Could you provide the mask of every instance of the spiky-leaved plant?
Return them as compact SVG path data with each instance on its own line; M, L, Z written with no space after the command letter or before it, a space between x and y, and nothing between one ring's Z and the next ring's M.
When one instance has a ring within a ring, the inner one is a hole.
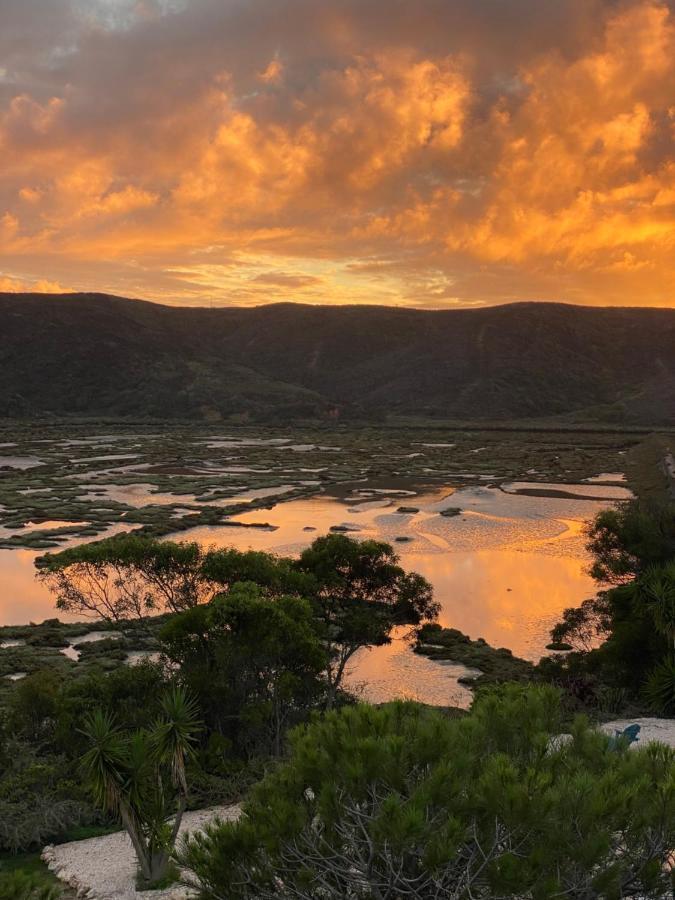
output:
M91 745L82 758L96 804L119 820L128 833L137 856L141 881L147 885L159 883L166 877L172 852L186 806L188 792L186 765L194 750L194 744L200 728L196 704L181 687L174 687L162 700L162 713L151 728L130 733L120 730L112 715L99 709L87 716L84 732Z
M646 699L653 711L660 715L670 716L675 715L675 657L671 657L658 664L650 675L644 688L644 694Z
M669 642L672 650L675 651L675 560L661 566L653 566L648 569L638 583L640 593L652 616L656 628Z

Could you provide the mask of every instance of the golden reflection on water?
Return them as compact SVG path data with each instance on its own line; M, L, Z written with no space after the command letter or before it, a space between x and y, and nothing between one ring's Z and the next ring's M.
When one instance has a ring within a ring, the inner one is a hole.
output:
M40 622L45 619L58 617L63 621L81 621L82 616L65 614L55 609L54 598L47 588L36 579L35 559L45 552L22 549L0 549L0 625L23 625L29 622ZM98 539L131 530L132 526L121 523L115 523L99 534ZM82 538L75 536L62 542L59 549L63 549L84 542Z
M276 530L247 527L198 527L182 533L184 538L218 546L259 549L294 555L334 525L358 528L352 535L357 538L375 538L392 542L406 567L419 572L431 581L442 608L439 622L446 626L459 628L473 638L482 637L492 644L511 648L515 654L536 660L544 653L549 631L564 608L577 605L595 592L595 585L587 573L588 560L583 545L583 523L601 507L601 502L524 497L484 488L453 491L446 489L410 498L395 498L383 509L383 501L347 504L325 497L284 502L269 510L255 510L236 516L236 521L246 525L267 523ZM439 516L440 509L455 505L465 509L464 514L453 518ZM396 512L400 506L416 507L420 512L407 514ZM407 542L396 542L396 537L405 537Z
M379 494L366 490L342 497L321 496L280 503L272 508L243 512L232 519L237 525L192 528L172 536L178 540L197 540L207 546L250 548L294 556L333 526L347 526L356 539L375 538L393 543L405 567L419 572L431 581L441 606L440 624L460 629L472 638L483 637L492 645L509 647L515 654L536 660L544 653L550 629L565 607L575 606L595 592L595 586L586 571L589 561L584 548L583 525L610 500L522 496L482 486L459 488L437 488L412 496ZM430 703L468 706L472 694L456 682L464 667L435 663L412 652L404 640L396 639L388 646L358 652L349 675L349 687L364 685L364 697L376 702L404 695ZM54 616L53 599L34 578L32 551L0 551L1 594L0 621L18 624ZM439 514L450 506L462 509L461 514L450 518ZM417 512L398 512L400 507L413 507Z
M413 653L401 632L389 645L361 650L356 653L346 675L346 687L369 702L385 702L397 697L438 705L449 705L468 708L472 699L471 691L456 679L471 672L465 666L448 662L435 662L421 655Z
M32 551L17 549L19 550L0 550L0 625L19 625L56 616L53 598L46 588L35 579L34 560L38 554Z
M439 621L444 626L457 628L473 638L482 637L492 645L508 647L517 655L536 660L543 654L550 629L564 608L577 605L595 592L594 586L579 560L515 550L494 550L437 554L412 554L403 560L431 582L442 607Z

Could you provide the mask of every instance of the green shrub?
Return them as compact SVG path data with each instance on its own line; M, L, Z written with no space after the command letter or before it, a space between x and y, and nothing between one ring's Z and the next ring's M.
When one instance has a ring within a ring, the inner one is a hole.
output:
M38 874L25 872L21 870L15 870L7 873L0 871L0 900L56 900L62 894L57 886Z
M44 843L61 835L71 828L92 820L92 810L85 795L80 781L75 781L64 757L55 755L38 755L31 745L12 739L7 745L7 756L9 760L0 774L0 851L8 851L13 853L31 848L40 848Z
M188 839L180 856L206 898L380 898L516 898L520 900L569 897L586 898L671 898L672 882L665 866L675 844L675 753L657 744L637 750L611 751L606 737L577 720L571 742L551 740L561 729L559 696L553 688L509 686L482 694L470 715L452 720L417 704L397 703L378 708L362 706L344 708L293 732L291 760L277 767L253 790L240 822L215 824Z

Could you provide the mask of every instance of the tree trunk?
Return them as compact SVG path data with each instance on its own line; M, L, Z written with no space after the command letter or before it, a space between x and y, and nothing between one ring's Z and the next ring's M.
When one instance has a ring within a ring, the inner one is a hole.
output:
M348 662L351 658L357 648L347 650L340 659L333 678L331 680L331 672L329 667L328 674L328 690L326 702L326 710L332 710L338 690L341 684L345 669Z
M155 884L166 876L169 859L169 854L164 850L155 852L151 855L150 862L150 868L149 886Z
M141 836L137 832L134 821L127 811L122 807L120 811L122 820L136 853L138 864L144 878L149 880L151 877L151 865L148 851Z
M328 689L326 697L326 710L329 711L333 708L336 692L336 688L335 684L331 679L329 673L328 684Z
M173 850L178 834L181 823L187 804L187 798L183 793L179 797L177 813L176 811L173 827L170 838L169 846L171 851Z

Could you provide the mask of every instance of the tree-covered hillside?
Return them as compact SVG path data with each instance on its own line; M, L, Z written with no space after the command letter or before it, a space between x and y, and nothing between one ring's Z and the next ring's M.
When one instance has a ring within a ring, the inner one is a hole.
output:
M390 415L499 420L564 416L580 421L659 425L675 422L675 309L593 308L536 303L467 310L433 311L379 307L338 307L283 304L250 308L180 308L93 294L66 295L0 294L0 415L16 417L44 415L218 419L281 420L384 417Z

